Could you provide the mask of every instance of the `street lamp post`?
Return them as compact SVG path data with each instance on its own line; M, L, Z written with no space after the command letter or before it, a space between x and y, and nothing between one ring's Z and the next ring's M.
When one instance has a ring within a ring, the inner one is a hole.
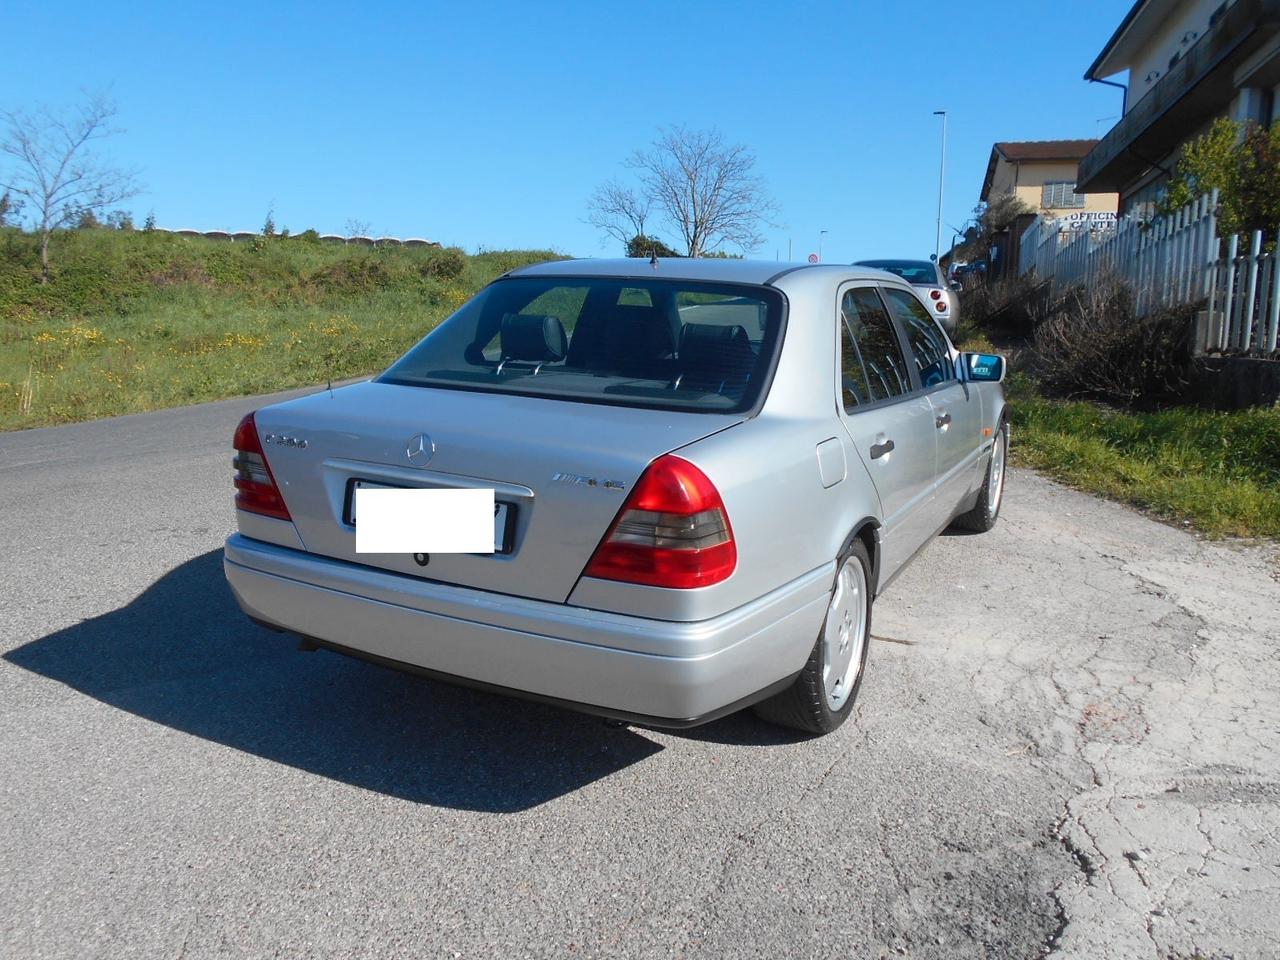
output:
M937 220L937 227L935 243L935 252L934 257L935 263L940 253L945 172L945 163L947 132L947 110L937 110L932 114L942 117L941 151L940 160L939 185Z
M818 253L819 263L822 262L823 239L828 230L820 230L819 237Z

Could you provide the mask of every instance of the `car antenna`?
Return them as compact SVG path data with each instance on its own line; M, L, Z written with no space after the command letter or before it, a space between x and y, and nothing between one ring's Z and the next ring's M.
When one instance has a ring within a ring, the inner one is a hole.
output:
M659 261L656 249L654 246L651 250L650 266L656 270L659 266Z

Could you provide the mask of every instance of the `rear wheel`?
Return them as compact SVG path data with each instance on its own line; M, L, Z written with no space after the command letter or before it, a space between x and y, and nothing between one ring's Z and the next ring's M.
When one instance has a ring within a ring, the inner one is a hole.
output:
M1008 428L1007 421L1002 420L997 430L988 469L976 504L973 509L953 519L954 526L978 532L987 532L993 528L997 520L1002 500L1008 444Z
M837 563L837 574L822 629L804 667L791 687L755 706L756 715L770 722L816 734L828 733L840 726L850 714L862 681L870 638L871 608L870 579L871 564L865 545L857 538Z

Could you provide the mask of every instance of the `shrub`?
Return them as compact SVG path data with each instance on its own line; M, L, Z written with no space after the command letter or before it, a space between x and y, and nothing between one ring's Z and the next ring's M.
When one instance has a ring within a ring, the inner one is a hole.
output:
M466 257L463 251L457 247L431 248L427 258L420 267L420 271L423 276L428 278L446 280L454 280L461 276L466 266Z
M346 256L329 264L309 275L308 282L326 293L370 293L389 284L390 274L382 260L374 254Z
M625 252L627 257L640 257L649 258L655 253L660 257L680 257L680 254L657 238L638 233L627 242Z
M1129 406L1148 406L1176 395L1186 383L1191 360L1190 343L1195 305L1165 309L1140 318L1135 315L1132 288L1119 282L1103 282L1091 291L1075 290L1036 327L1031 349L1033 368L1045 393L1069 398L1088 398Z

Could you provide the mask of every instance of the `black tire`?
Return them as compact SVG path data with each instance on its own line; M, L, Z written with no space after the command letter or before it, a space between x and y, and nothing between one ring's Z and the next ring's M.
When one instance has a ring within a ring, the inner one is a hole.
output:
M995 526L1003 500L1003 490L1007 465L1009 433L1007 422L1002 418L997 433L997 443L1003 446L1003 460L1000 474L993 488L993 468L996 462L996 453L997 447L993 445L993 451L978 499L973 509L954 518L952 525L960 528L982 533L988 532Z
M829 733L841 726L851 713L862 683L871 637L871 562L866 547L857 537L837 561L837 579L847 560L853 560L861 564L864 584L865 626L857 672L839 709L832 710L823 685L825 650L824 637L827 625L827 617L804 667L791 686L770 698L755 705L753 709L757 716L768 722L818 735ZM833 594L837 586L833 582Z

